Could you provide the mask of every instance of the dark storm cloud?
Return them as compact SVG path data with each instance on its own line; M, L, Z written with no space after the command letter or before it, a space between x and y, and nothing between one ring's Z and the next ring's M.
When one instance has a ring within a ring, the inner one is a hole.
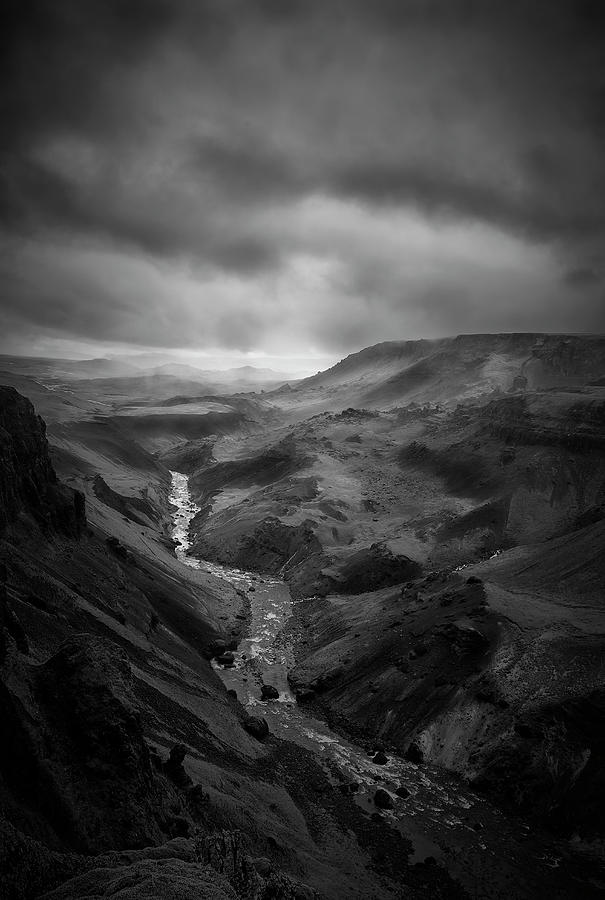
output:
M368 163L346 169L337 175L331 185L334 191L346 197L353 197L372 204L396 206L411 204L431 215L452 218L461 217L483 221L508 230L521 231L538 238L571 237L605 233L605 209L574 208L561 202L559 197L547 192L532 197L516 196L513 189L507 189L475 180L470 175L466 178L455 172L440 171L420 165L379 165Z
M553 307L561 327L593 326L605 235L605 57L603 4L596 2L525 0L323 0L11 0L2 7L0 221L9 250L1 257L3 305L10 312L10 328L42 327L69 334L153 343L202 341L251 346L273 332L277 342L297 339L339 349L413 329L426 332L502 328L506 280L524 300L510 306L511 328L549 326ZM208 307L225 305L221 319ZM484 258L474 256L473 245L481 245Z
M538 239L571 238L605 234L605 209L600 202L592 202L589 209L572 196L567 196L564 185L567 174L561 165L559 185L540 190L538 183L530 183L529 190L518 192L511 186L483 183L478 179L453 171L439 171L437 167L425 167L421 164L382 165L369 163L355 165L337 174L330 186L339 195L359 199L370 204L396 206L411 204L430 215L451 218L459 217L483 221L509 231L520 231ZM605 187L600 172L595 180L594 191L601 191Z
M83 191L68 178L34 162L20 161L12 166L8 174L0 173L1 219L11 229L24 235L30 235L42 230L51 231L55 228L73 234L96 236L111 244L163 257L193 256L200 262L204 261L245 272L267 267L275 262L276 248L251 233L239 233L237 223L222 233L204 220L193 222L187 218L182 203L179 212L176 208L179 198L149 195L149 203L131 204L132 197L124 196L117 176L111 172L96 186Z
M227 138L208 137L197 141L192 149L192 164L202 177L212 179L229 197L241 202L297 197L304 193L306 189L313 186L313 181L304 176L287 158L260 141L255 136L238 138L232 135Z
M3 120L3 145L22 147L41 134L64 128L97 134L108 129L129 129L133 123L123 121L122 97L106 90L105 75L108 71L136 66L175 21L175 7L161 0L134 0L124 3L119 0L56 0L10 0L3 4L0 22L2 27L1 58L2 85L0 103Z

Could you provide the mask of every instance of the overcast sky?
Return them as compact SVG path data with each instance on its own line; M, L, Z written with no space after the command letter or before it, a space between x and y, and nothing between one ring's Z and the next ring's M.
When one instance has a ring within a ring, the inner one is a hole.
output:
M246 0L9 0L3 4L1 63L1 283L0 352L89 353L137 348L180 348L182 352L329 359L383 340L486 331L605 331L605 23L600 0Z

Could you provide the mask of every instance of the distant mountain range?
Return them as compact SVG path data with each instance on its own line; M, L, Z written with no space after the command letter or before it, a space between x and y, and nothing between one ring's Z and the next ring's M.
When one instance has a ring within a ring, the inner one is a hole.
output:
M605 377L605 337L596 335L556 335L536 333L464 335L439 339L383 342L349 355L332 367L300 380L285 372L247 365L226 369L206 370L186 363L170 362L142 367L118 358L73 360L0 356L0 369L45 381L105 379L120 380L119 384L105 385L105 390L140 391L151 377L156 392L162 379L165 383L158 396L240 393L261 390L280 393L279 406L285 400L284 387L293 388L288 403L317 403L324 396L330 407L343 406L386 408L411 402L451 404L494 392L572 387L596 382ZM158 357L147 356L143 358L147 364Z

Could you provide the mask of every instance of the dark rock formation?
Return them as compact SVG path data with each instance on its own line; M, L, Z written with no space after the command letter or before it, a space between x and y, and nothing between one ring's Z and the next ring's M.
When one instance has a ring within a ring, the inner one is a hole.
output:
M200 529L194 544L194 552L198 556L241 568L280 576L288 581L294 596L303 596L315 593L325 595L333 587L333 579L324 576L322 571L328 560L314 530L316 524L311 520L306 520L298 525L285 524L275 516L268 516L241 533L231 534L226 532L217 537L216 522L210 530Z
M97 474L93 482L93 489L95 496L105 504L132 521L144 526L158 522L160 517L158 512L149 501L141 497L129 497L118 493L110 488L101 475Z
M409 745L405 753L405 758L411 762L419 765L424 762L424 755L421 747L418 742L412 741Z
M131 673L126 657L105 641L81 634L68 641L40 668L35 681L35 690L44 730L52 735L52 748L47 750L43 761L35 763L41 779L54 786L56 809L55 827L74 848L87 852L123 846L139 847L160 841L163 836L163 805L170 801L171 793L154 772L137 714L133 712L129 700ZM120 805L116 808L115 795L120 795Z
M418 563L406 556L393 554L387 547L381 544L374 544L367 549L362 550L352 556L342 570L334 590L344 594L357 594L378 589L399 583L420 576L421 568Z
M215 658L220 656L225 653L229 650L229 645L224 639L217 638L211 642L208 649L210 656Z
M246 731L259 740L262 740L269 735L269 728L265 719L263 718L253 716L249 716L244 720L243 724Z
M259 524L255 531L243 539L236 554L235 562L239 567L252 569L273 574L281 573L292 585L293 593L306 592L307 585L316 585L321 569L326 562L322 547L314 533L312 522L305 522L296 526L285 525L277 518L269 517Z
M0 868L11 877L14 898L28 898L27 884L47 885L69 876L79 865L73 854L88 854L123 847L142 847L160 843L180 828L174 828L182 803L174 787L154 768L137 713L133 711L130 700L131 672L127 658L110 642L88 635L78 635L67 641L41 666L27 667L13 654L9 678L0 680L0 713L6 732L0 747L0 783L3 800L0 818ZM32 854L25 851L32 839L35 845ZM57 856L55 850L68 856Z
M164 766L164 771L171 781L180 787L185 788L191 786L193 783L184 768L183 763L187 753L187 749L181 744L177 744L171 749L169 757Z
M45 425L42 419L35 414L32 404L11 387L0 386L0 534L21 514L32 519L45 530L55 530L77 538L85 524L84 495L62 486L58 481L50 460Z
M296 441L289 437L272 447L266 449L261 455L242 459L218 462L193 475L191 479L191 489L204 498L227 486L265 485L275 480L294 473L308 464L311 460L297 449Z
M374 803L378 808L387 810L393 808L394 804L391 796L386 790L379 788L374 795Z
M475 758L481 769L473 786L498 797L504 805L522 809L525 813L539 816L566 835L579 832L588 840L593 840L603 832L603 798L605 794L605 690L594 690L587 696L576 696L560 703L526 710L523 718L514 723L512 732L491 743Z

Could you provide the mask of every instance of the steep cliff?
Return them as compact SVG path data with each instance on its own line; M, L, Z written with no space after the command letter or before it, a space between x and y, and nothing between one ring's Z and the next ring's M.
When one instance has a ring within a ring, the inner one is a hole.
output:
M0 386L0 535L19 517L29 518L46 531L53 530L76 537L85 523L84 499L82 495L63 486L58 481L50 459L45 425L42 419L35 414L32 404L11 387Z

